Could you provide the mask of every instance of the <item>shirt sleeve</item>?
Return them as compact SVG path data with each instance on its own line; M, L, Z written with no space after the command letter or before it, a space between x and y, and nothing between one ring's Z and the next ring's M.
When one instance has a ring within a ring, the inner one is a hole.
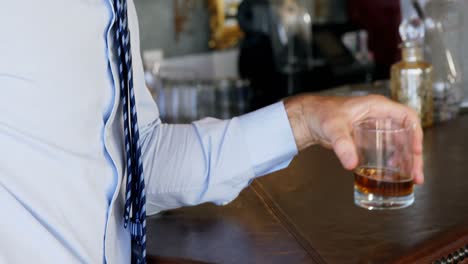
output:
M208 118L186 125L173 125L163 124L159 121L152 122L142 130L142 148L147 194L147 214L153 214L164 210L210 202L220 205L224 205L235 199L238 195L254 178L286 167L297 153L297 149L291 128L282 101L272 105L245 115L228 120L221 120Z

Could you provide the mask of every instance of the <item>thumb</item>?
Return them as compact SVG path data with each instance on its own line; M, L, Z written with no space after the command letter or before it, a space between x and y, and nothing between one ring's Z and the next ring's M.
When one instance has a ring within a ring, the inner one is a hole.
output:
M353 141L349 130L345 127L339 127L330 134L330 140L332 144L333 149L335 153L339 159L342 165L345 169L350 170L354 169L358 164L358 157L355 145Z

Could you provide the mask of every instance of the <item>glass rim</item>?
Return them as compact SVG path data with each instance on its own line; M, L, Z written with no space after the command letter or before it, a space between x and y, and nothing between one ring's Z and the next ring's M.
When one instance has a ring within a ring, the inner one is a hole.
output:
M370 132L383 132L392 133L407 132L412 131L416 128L417 124L413 123L409 123L409 120L405 119L402 123L397 122L394 118L389 117L383 118L370 117L363 120L358 121L352 124L353 128L353 130L365 131ZM392 124L397 124L400 126L397 128L367 128L361 126L365 123L378 121L382 121L384 120L391 120ZM407 126L405 123L408 122Z

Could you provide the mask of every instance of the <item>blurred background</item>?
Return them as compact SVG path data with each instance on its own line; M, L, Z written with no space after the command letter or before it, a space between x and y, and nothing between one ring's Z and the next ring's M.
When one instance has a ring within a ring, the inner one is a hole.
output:
M338 87L367 87L361 91L354 90L354 94L365 94L370 89L386 89L391 65L400 59L398 26L404 18L420 15L412 0L170 0L134 0L139 14L141 44L147 84L159 106L162 118L165 122L174 123L188 122L208 116L219 118L230 118L259 108L296 93L311 92L344 91ZM443 43L449 46L459 45L459 52L453 53L460 65L468 65L468 49L462 48L468 45L468 34L463 33L447 39L460 44ZM460 13L468 13L468 1L446 0L457 4ZM460 23L453 26L455 31L468 29L468 20L463 17ZM446 10L440 10L445 20L454 15ZM460 66L464 85L468 68ZM424 8L429 0L419 0L419 6Z

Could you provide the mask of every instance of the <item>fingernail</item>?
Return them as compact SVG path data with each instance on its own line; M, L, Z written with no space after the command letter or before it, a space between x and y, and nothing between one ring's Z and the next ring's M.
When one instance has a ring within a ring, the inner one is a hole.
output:
M353 169L354 164L354 162L355 164L353 155L349 154L345 154L344 157L344 164L346 169Z

